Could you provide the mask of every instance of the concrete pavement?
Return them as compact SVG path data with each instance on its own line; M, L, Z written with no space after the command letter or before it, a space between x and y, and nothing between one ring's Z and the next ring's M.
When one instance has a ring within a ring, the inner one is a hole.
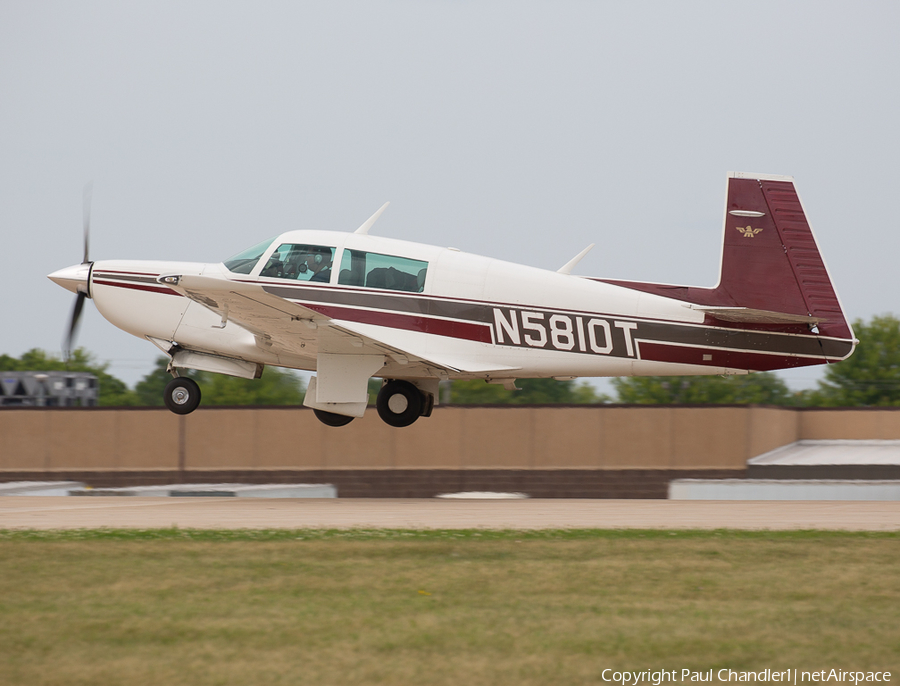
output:
M169 527L215 529L250 528L334 528L539 529L562 528L728 529L760 530L823 529L831 530L900 531L900 502L779 501L775 502L735 501L610 500L562 499L488 500L394 499L277 499L131 497L49 497L13 496L0 498L0 528L64 529L110 527L115 528L160 528Z

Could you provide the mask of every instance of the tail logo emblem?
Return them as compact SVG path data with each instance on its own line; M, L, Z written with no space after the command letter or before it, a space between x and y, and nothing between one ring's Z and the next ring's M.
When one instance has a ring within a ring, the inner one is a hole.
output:
M743 227L738 226L737 229L739 231L743 234L744 238L753 238L764 229L760 228L751 228L751 226Z

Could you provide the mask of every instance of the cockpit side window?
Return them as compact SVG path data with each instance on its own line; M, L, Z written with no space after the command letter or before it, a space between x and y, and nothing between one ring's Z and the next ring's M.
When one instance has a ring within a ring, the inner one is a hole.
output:
M335 248L302 244L281 244L270 256L260 274L261 277L270 277L302 281L329 283L331 277Z
M338 283L344 285L356 286L413 292L417 293L423 291L428 266L428 262L407 258L347 249L343 253Z
M245 250L224 262L225 267L233 273L248 274L253 270L259 260L274 240L270 238Z

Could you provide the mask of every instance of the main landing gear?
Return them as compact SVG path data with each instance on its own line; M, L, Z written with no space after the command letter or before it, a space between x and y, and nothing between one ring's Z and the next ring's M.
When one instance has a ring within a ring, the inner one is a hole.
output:
M402 380L389 380L382 387L377 395L376 404L377 411L382 420L393 427L405 427L411 425L421 416L430 416L434 405L434 398L432 394L423 392L412 383ZM314 408L314 414L320 421L328 426L335 427L343 426L350 423L354 417L334 413Z
M390 380L382 387L378 394L376 402L376 407L380 418L392 427L405 427L411 425L421 416L430 416L434 402L434 396L422 392L410 382L401 380Z
M318 409L314 409L314 414L320 421L328 426L335 427L345 426L351 422L355 417L338 414Z

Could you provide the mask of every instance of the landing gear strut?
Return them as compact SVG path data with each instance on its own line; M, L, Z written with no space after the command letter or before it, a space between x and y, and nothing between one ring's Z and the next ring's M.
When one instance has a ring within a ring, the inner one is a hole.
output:
M177 377L168 383L164 392L164 401L169 410L176 414L185 415L191 413L199 406L201 398L201 394L199 386L192 379L184 377Z

